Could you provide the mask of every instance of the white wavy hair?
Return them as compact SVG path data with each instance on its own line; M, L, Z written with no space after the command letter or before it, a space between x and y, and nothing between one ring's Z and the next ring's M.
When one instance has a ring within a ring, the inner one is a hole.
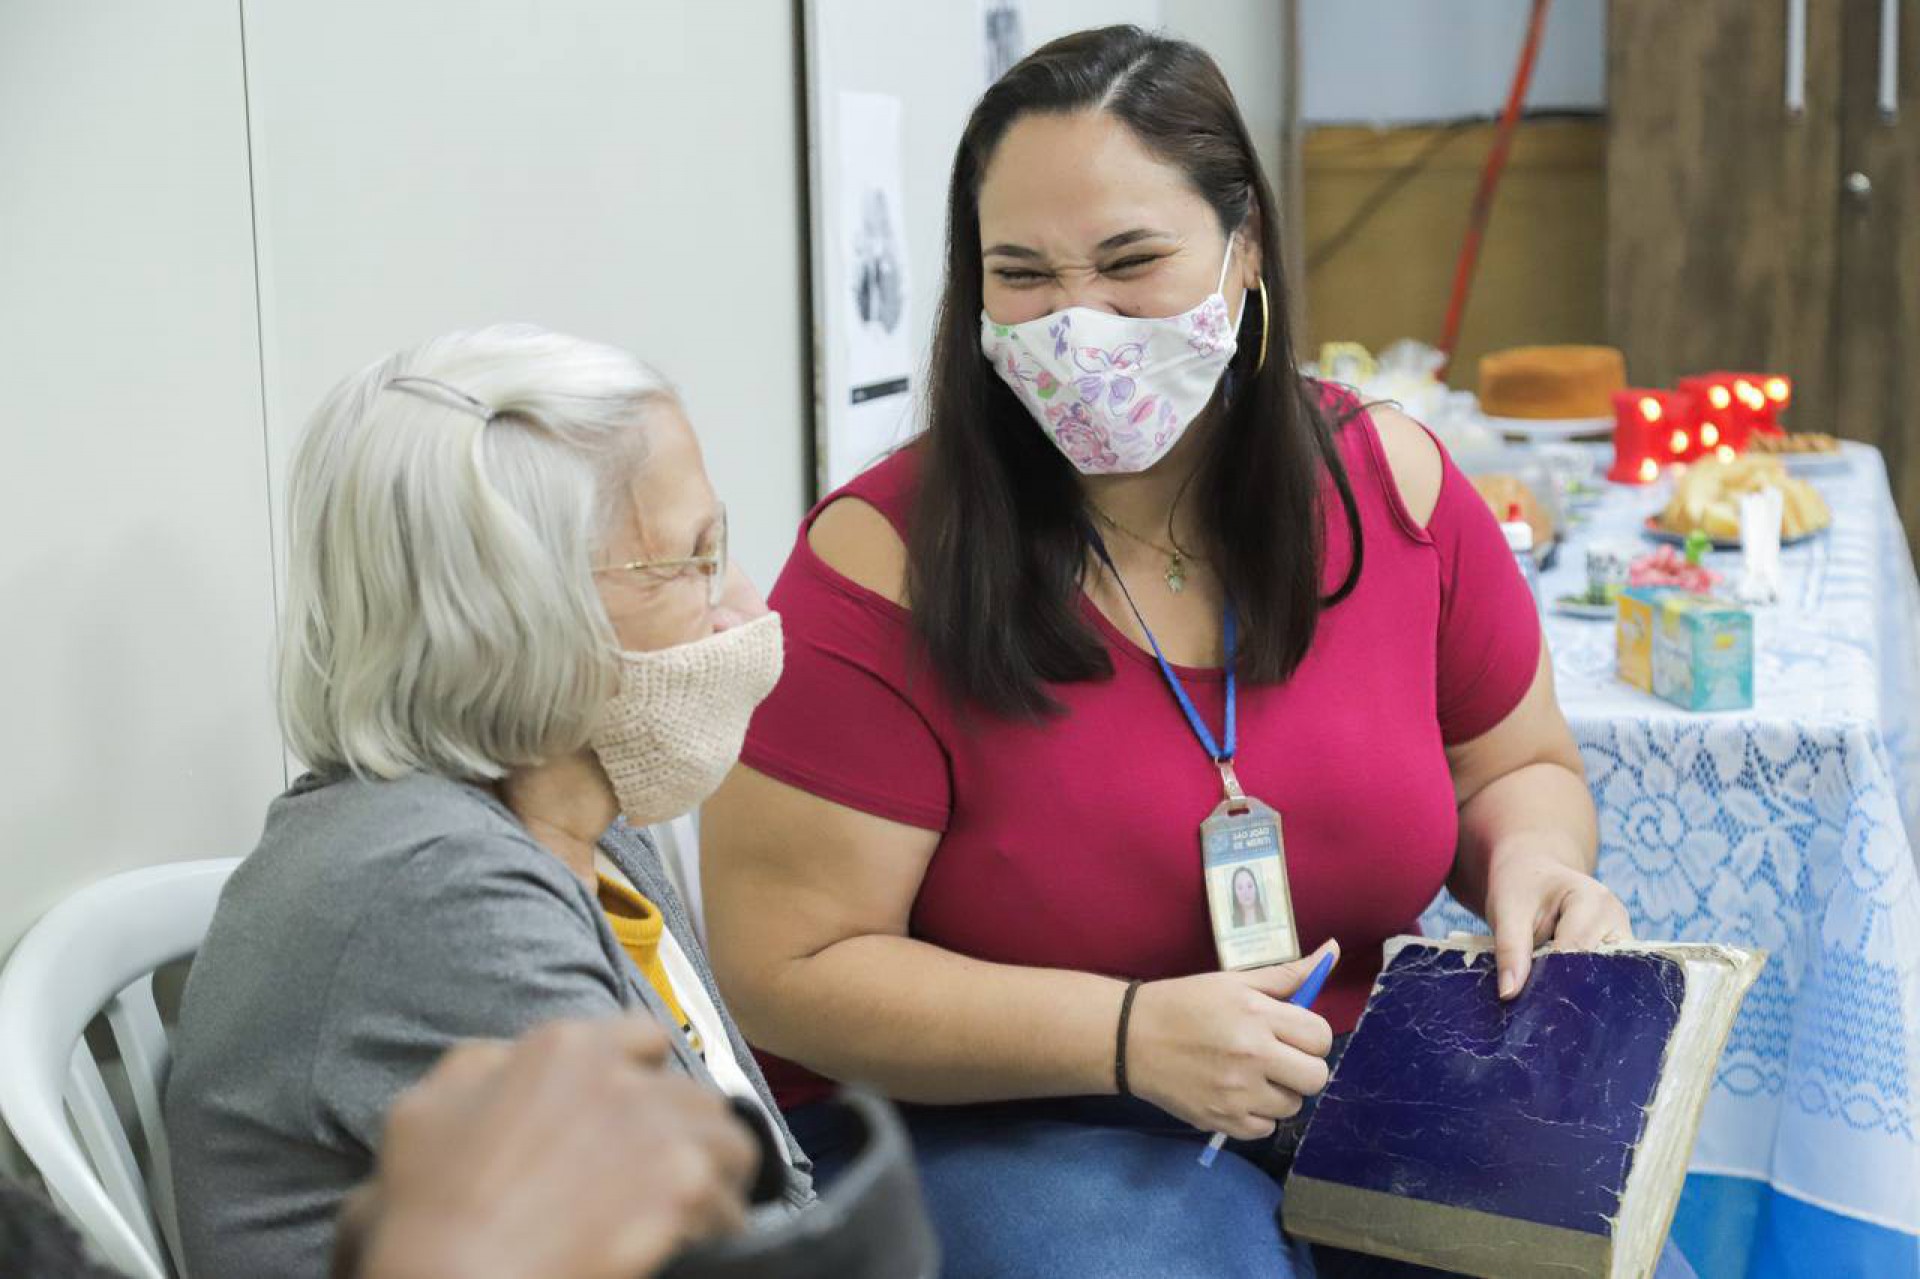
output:
M310 768L390 779L419 770L479 782L579 749L618 683L617 645L591 575L592 560L614 522L630 516L630 480L643 459L647 411L678 395L658 374L624 351L523 325L503 325L437 338L382 360L334 387L308 422L290 475L287 596L279 649L279 713L290 747Z

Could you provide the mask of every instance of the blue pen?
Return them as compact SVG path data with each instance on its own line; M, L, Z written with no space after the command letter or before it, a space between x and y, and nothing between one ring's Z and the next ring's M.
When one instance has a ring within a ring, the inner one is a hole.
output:
M1320 960L1301 985L1285 1002L1309 1010L1321 991L1338 955L1338 951L1328 951ZM1226 1134L1217 1132L1212 1135L1207 1146L1197 1160L1203 1168L1211 1168L1226 1139Z

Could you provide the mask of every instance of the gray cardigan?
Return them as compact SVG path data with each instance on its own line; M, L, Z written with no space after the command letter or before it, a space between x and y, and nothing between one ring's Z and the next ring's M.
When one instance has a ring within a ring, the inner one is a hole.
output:
M710 1082L707 1072L614 937L592 892L488 791L428 774L388 782L309 776L272 803L260 843L230 880L186 984L165 1103L181 1228L191 1279L326 1276L340 1202L370 1172L386 1110L454 1042L473 1037L512 1038L548 1020L645 1010L674 1033L673 1069ZM600 847L662 912L721 1011L736 1053L792 1151L785 1198L796 1208L812 1201L809 1170L719 995L694 930L649 840L621 821L605 834Z

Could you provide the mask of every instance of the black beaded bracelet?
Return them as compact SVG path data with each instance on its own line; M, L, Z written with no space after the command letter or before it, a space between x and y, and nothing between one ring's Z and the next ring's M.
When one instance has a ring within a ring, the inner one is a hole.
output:
M1127 985L1120 1010L1116 1035L1115 1068L1116 1092L1122 1097L1132 1097L1127 1077L1127 1048L1129 1023L1136 994L1143 983L1139 980L1133 980Z

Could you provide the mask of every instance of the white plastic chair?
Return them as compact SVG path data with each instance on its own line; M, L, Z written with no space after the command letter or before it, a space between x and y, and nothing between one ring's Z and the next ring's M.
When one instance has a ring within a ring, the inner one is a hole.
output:
M183 1274L161 1100L171 1053L152 993L153 970L194 953L204 938L222 887L239 859L218 859L160 865L124 873L90 885L54 907L24 936L0 975L0 1114L54 1197L105 1261L140 1279ZM125 1070L146 1144L150 1174L143 1180L132 1147L83 1034L90 1021L104 1010Z

